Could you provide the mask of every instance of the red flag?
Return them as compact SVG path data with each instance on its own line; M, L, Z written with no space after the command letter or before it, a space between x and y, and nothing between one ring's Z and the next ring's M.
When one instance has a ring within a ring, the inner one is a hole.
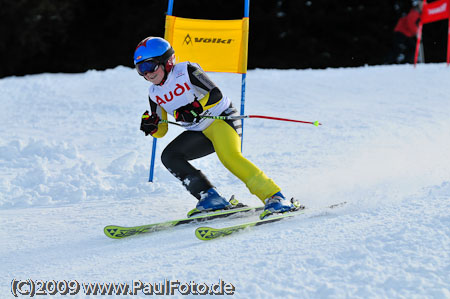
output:
M430 3L428 3L424 2L423 10L421 15L422 23L424 24L442 20L447 19L449 18L450 14L450 1L448 0L439 0L441 1L437 1Z
M415 53L414 66L416 65L417 61L420 43L422 35L422 28L423 24L429 23L442 20L448 19L448 26L447 49L447 58L446 56L447 66L450 66L450 0L441 0L433 2L429 4L425 0L423 3L423 7L417 35L416 51Z

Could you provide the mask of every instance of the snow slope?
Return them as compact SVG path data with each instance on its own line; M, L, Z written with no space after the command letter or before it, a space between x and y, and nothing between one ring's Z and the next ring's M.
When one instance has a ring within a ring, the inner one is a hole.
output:
M108 239L103 233L103 226L110 224L132 226L183 217L187 211L195 206L195 201L164 168L158 157L154 183L147 183L152 139L139 132L140 116L149 107L146 98L148 84L131 69L122 67L104 71L89 71L83 74L47 74L5 78L0 80L0 282L0 298L10 298L12 279L27 280L131 283L135 281L161 283L165 280L213 284L221 280L235 286L235 298L450 298L450 69L443 64L426 64L414 68L410 65L316 70L252 70L247 75L246 113L323 122L321 127L269 120L246 119L244 134L244 155L261 168L280 185L286 195L295 197L314 211L309 214L249 230L229 237L207 242L198 241L194 235L195 224L171 231L119 240ZM248 205L258 205L259 201L211 155L195 162L226 197L234 194ZM240 75L211 73L211 77L239 106ZM182 130L171 126L168 135L158 142L158 153ZM254 215L243 219L218 220L209 224L216 227L237 224L258 217ZM347 200L345 208L326 211L319 208ZM77 294L66 298L85 297L82 288Z

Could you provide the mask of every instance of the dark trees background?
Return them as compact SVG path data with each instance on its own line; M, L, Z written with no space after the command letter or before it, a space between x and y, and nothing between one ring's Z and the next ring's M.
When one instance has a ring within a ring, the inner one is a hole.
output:
M138 42L148 36L163 36L168 0L0 0L0 77L47 72L83 72L90 69L106 69L119 65L132 66L132 56ZM412 1L406 0L250 0L249 68L307 68L350 67L382 64L391 47L393 29L399 17L408 12ZM213 19L240 19L244 13L244 0L176 0L172 14L182 17ZM447 21L425 25L423 34L426 62L445 62Z

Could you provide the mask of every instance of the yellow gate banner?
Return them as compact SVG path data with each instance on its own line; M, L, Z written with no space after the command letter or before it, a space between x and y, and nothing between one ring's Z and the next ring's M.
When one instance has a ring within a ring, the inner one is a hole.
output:
M247 69L248 40L249 22L249 18L245 18L236 20L214 20L192 19L178 17L166 15L165 39L169 41L174 49L177 62L189 61L197 63L206 71L217 72L246 73Z

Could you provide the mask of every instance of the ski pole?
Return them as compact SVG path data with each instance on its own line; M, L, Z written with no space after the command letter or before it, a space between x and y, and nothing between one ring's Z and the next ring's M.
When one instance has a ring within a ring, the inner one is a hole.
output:
M165 123L179 126L183 126L181 124L174 122L162 119L158 122L161 123Z
M311 122L307 121L298 120L283 118L267 116L257 115L241 115L237 116L199 116L202 118L216 119L227 120L237 120L247 118L255 118L268 119L284 121L302 123L307 124L311 124L317 127L322 124L318 121ZM198 116L195 113L194 116ZM193 111L190 112L193 113Z
M239 115L237 116L199 116L202 118L214 119L227 120L237 120L247 118L255 118L268 119L284 121L301 123L310 124L317 126L322 125L319 121L315 121L313 122L297 120L282 118L266 116L258 115ZM166 120L160 120L160 123L166 123L175 125L179 126L183 126L181 124L174 122ZM197 116L197 113L196 115L193 116Z

